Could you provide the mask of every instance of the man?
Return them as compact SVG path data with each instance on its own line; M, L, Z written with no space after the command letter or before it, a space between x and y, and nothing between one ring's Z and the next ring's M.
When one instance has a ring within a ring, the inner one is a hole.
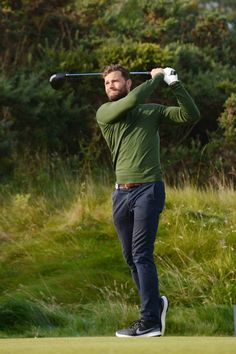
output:
M163 124L194 122L198 120L200 116L199 112L193 100L180 82L174 69L168 68L154 68L151 72L151 79L146 81L131 91L132 82L128 71L120 65L110 65L103 73L105 88L109 101L101 106L97 112L97 120L111 153L116 177L116 189L113 193L113 219L115 227L122 245L123 255L131 270L132 276L138 290L141 302L140 319L134 322L129 327L116 331L116 336L121 337L143 336L148 337L164 335L166 314L168 307L168 299L164 296L160 297L157 271L154 261L153 252L160 214L163 210L165 199L165 192L160 161L159 145L160 145L158 129ZM157 104L146 104L145 102L164 80L170 86L178 101L179 107L169 107Z

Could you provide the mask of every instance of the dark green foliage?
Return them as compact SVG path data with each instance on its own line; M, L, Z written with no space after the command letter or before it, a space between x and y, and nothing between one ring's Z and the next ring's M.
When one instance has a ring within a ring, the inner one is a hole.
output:
M85 78L69 83L59 92L53 92L47 81L54 72L101 71L106 64L118 62L126 66L131 70L149 70L155 66L172 66L176 68L180 77L194 98L201 112L202 120L192 129L184 127L174 129L167 127L162 128L161 133L163 152L171 151L174 158L179 159L179 152L175 155L175 147L180 145L184 155L191 158L191 140L199 150L193 158L191 165L201 164L206 144L213 144L219 128L219 118L224 110L224 104L231 94L236 92L236 86L233 79L236 75L235 61L236 43L236 5L230 1L197 1L177 0L173 2L166 0L159 1L143 0L136 1L86 0L81 1L71 0L50 1L42 0L35 1L23 0L13 1L3 0L0 9L0 113L0 144L1 160L0 175L8 175L12 166L16 166L18 157L25 151L30 151L33 155L43 151L49 154L59 154L66 158L77 155L81 162L86 160L95 165L109 161L108 154L94 118L97 109L106 99L101 78ZM165 104L176 104L175 100L164 84L153 97L153 101ZM134 78L134 86L147 78ZM235 150L235 142L231 141L231 149Z
M10 334L15 333L23 333L21 332L33 327L40 328L46 328L63 326L66 324L66 320L65 316L57 311L51 307L51 309L45 304L37 302L38 303L25 299L16 298L12 299L6 300L0 304L0 330Z
M92 130L89 128L93 124L90 110L93 111L89 105L81 105L72 89L67 90L67 92L57 92L52 90L44 73L37 72L31 73L23 71L12 77L1 76L0 99L2 104L2 108L8 111L8 118L12 123L12 128L15 132L15 137L17 141L17 148L23 151L26 146L33 151L45 151L61 153L74 150L78 152L78 149L81 139L86 140L91 139Z
M14 166L14 163L12 157L13 148L14 144L14 140L15 136L14 132L10 129L13 123L12 122L8 117L8 113L9 113L7 108L3 108L1 113L4 118L0 120L0 156L1 164L0 173L0 177L7 176L11 173Z
M1 18L0 23L1 32L0 51L2 59L5 65L11 70L10 66L15 65L21 65L29 60L36 60L40 52L40 44L44 43L46 38L52 46L56 42L68 46L71 40L72 32L75 33L75 22L71 16L68 16L67 11L69 5L75 2L72 0L38 0L34 1L26 0L20 0L14 1L8 0L4 0L0 9ZM72 6L70 13L72 13Z
M236 180L235 176L236 156L235 152L236 142L236 94L232 93L230 97L226 101L224 105L224 110L220 116L218 120L219 124L219 129L212 134L212 139L210 143L206 146L206 156L210 164L213 157L219 173L225 172L226 178L228 177L235 184Z

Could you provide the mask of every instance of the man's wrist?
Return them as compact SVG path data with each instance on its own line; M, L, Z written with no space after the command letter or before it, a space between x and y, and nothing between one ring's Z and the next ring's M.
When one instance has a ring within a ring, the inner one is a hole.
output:
M162 72L155 74L152 78L153 80L158 78L160 81L160 79L164 79L164 73L160 73Z
M171 85L168 86L172 87L179 86L177 85L181 82L179 80L177 81L175 81L169 84Z

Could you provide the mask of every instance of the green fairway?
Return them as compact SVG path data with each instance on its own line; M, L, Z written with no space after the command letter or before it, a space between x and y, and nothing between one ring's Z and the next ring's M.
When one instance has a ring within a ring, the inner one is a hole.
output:
M19 339L4 339L0 340L0 354L23 354L27 353L34 354L69 354L80 353L87 354L108 353L117 354L115 353L130 354L134 353L137 354L146 353L150 354L154 353L183 354L199 354L230 354L236 353L236 338L230 337L175 337L153 338L126 338L104 337L85 337L81 338L51 338Z

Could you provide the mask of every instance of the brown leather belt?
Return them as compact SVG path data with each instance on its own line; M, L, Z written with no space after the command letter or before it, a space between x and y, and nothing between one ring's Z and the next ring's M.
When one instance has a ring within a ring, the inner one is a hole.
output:
M117 188L120 189L128 189L136 187L141 185L145 183L126 183L124 184L117 184Z

